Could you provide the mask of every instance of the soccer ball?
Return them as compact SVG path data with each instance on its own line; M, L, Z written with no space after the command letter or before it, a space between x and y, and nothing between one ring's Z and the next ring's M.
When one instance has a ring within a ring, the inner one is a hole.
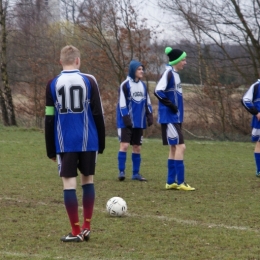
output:
M127 205L125 201L125 200L120 197L113 197L108 200L106 205L106 209L109 214L109 215L114 216L121 216L125 215L125 214L127 210Z

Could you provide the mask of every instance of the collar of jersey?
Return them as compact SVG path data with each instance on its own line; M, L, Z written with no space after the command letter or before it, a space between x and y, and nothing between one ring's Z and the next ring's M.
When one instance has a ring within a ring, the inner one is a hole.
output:
M64 70L60 73L70 73L81 72L77 69L73 69L75 70Z

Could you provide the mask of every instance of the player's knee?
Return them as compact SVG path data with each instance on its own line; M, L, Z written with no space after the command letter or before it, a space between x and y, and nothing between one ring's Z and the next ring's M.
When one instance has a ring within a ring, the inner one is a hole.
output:
M129 144L127 143L120 143L120 151L127 152L127 150L129 146Z
M141 146L135 145L133 145L133 152L136 153L140 153L141 149Z
M176 149L180 151L179 152L185 153L184 152L186 148L185 144L180 144L176 146Z

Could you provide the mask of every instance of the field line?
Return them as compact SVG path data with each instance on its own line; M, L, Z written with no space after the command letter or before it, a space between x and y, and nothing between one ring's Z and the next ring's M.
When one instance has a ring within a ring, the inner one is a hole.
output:
M161 216L151 215L140 215L133 213L131 213L127 212L126 216L128 217L147 218L151 218L169 222L174 221L172 222L176 222L180 224L194 226L200 226L210 228L222 228L232 230L245 231L259 233L260 231L260 230L249 227L243 226L231 226L223 224L208 223L204 223L199 221L193 220L187 220L181 219L174 217ZM0 200L13 200L17 202L23 203L27 203L30 201L15 198L5 197L0 197ZM106 210L95 207L93 211L97 210L97 211L106 213ZM36 203L39 205L47 206L49 205L43 202L39 201ZM62 208L63 207L65 205L61 204ZM83 207L79 207L80 210Z

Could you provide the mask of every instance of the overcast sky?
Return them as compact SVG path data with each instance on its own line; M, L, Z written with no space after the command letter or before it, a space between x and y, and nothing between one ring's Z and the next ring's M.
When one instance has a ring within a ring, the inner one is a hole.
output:
M135 7L138 7L140 13L143 17L147 18L147 22L148 26L155 26L159 25L159 29L164 31L163 33L159 35L159 39L162 40L169 40L169 37L173 37L173 33L172 32L173 28L171 26L170 19L170 15L168 14L164 11L159 8L157 4L158 0L133 0L134 3L135 1Z

